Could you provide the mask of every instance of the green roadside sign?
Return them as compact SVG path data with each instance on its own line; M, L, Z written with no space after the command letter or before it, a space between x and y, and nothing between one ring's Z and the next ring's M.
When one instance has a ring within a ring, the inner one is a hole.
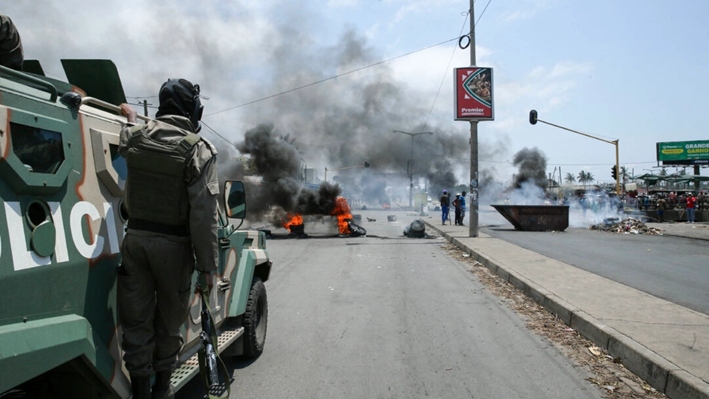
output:
M703 140L699 141L664 142L657 143L657 161L665 163L701 164L709 163L709 140Z

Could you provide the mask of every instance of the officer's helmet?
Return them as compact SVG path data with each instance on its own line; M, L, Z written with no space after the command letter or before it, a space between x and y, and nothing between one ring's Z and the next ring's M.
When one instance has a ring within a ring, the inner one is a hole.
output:
M189 118L197 131L201 130L199 122L201 120L203 109L200 99L200 89L199 85L194 85L185 79L170 79L161 86L159 93L159 109L156 116L160 116L168 114L176 114Z

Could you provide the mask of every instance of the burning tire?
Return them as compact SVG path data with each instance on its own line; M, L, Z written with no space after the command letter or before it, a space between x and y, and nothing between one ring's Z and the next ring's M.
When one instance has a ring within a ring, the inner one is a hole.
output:
M254 278L249 295L244 316L243 326L245 330L243 340L243 356L249 358L257 358L263 351L266 337L268 309L267 294L265 286L260 278Z

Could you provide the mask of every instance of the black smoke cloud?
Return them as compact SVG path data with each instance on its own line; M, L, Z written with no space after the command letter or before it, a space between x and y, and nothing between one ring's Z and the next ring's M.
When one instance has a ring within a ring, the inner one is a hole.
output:
M536 147L530 149L526 147L516 153L513 158L513 164L519 169L515 178L514 187L521 188L523 183L530 182L542 189L546 188L548 184L546 175L547 157Z
M451 110L431 90L421 90L416 79L398 75L392 64L411 61L406 57L385 63L392 55L378 53L361 32L348 28L338 37L323 39L313 27L328 17L306 3L275 2L278 12L262 16L247 2L127 2L118 3L71 0L69 8L51 0L37 0L32 2L8 1L3 12L11 15L21 34L27 59L40 59L47 75L59 79L65 78L59 60L63 58L112 59L120 72L126 94L131 102L148 101L149 112L154 113L158 88L168 78L183 77L201 86L202 94L206 97L203 135L219 148L220 180L241 178L250 173L240 157L257 158L251 153L238 151L233 143L246 143L246 132L270 130L271 139L291 137L297 140L282 140L296 148L300 161L319 172L322 179L325 166L332 171L327 180L344 182L325 186L325 197L338 190L361 195L363 203L377 205L393 200L408 205L408 163L413 149L415 183L422 177L428 179L428 190L434 199L443 188L450 189L469 180L469 152L467 123L453 123ZM282 204L290 210L316 201L301 200L301 165L270 157L272 163L258 166L266 185L278 186L260 193L259 202L250 201L251 213ZM482 142L479 148L480 169L490 168L482 159L501 160L500 146ZM392 131L433 132L412 138ZM78 20L87 35L76 35L74 27ZM451 69L442 67L441 78L450 79ZM370 168L346 168L362 164L369 161ZM116 32L120 32L124 40L114 41ZM243 151L259 151L254 147L246 146ZM140 7L140 13L128 11L136 6ZM328 203L317 205L327 209Z
M361 199L363 205L378 207L385 203L408 205L409 176L407 166L413 152L415 184L425 178L432 198L444 188L450 189L461 182L466 182L469 169L469 148L467 134L441 127L436 117L426 124L411 122L429 115L432 97L422 97L404 82L399 81L389 67L382 65L276 97L251 108L244 123L257 126L244 134L244 140L235 144L240 154L249 156L254 168L263 179L262 186L276 186L259 189L259 203L248 206L262 216L273 205L290 212L303 208L310 210L328 209L333 193L338 191ZM323 80L339 71L356 69L379 59L363 38L354 31L347 31L340 39L337 45L323 51L303 52L303 48L279 47L277 61L272 67L277 78L264 94ZM319 178L324 179L324 169L328 168L328 181L342 183L322 185L316 191L303 189L303 167L311 167L316 170ZM434 132L413 136L393 131L401 130L411 133ZM278 138L283 136L294 138L290 142ZM223 162L231 162L233 157L223 157ZM231 166L226 165L219 170L229 170ZM447 118L444 126L452 126ZM423 183L416 190L426 188ZM362 167L366 161L370 168Z
M277 136L272 125L263 124L246 132L243 141L234 144L240 153L248 156L244 173L260 178L260 182L249 183L247 191L249 208L249 219L253 221L268 218L275 225L283 224L287 215L330 215L334 209L336 199L341 193L339 186L326 183L321 184L318 189L312 189L303 185L301 177L302 166L301 157L293 142L288 140L288 136Z

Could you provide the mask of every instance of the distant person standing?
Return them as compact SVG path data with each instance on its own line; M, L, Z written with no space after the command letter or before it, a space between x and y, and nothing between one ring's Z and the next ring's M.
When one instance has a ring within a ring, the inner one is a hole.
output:
M667 205L666 201L663 197L659 197L659 198L656 205L657 207L657 211L658 221L660 222L664 222L664 214L667 207Z
M454 208L454 222L457 226L460 222L460 203L459 198L460 200L460 194L456 194L452 204Z
M442 224L445 225L445 223L449 216L449 207L450 203L447 190L444 189L440 198L440 201L442 213Z
M695 209L696 199L693 195L692 193L688 193L687 196L686 201L687 219L687 223L694 223L695 221Z
M696 210L702 211L706 210L706 197L703 191L700 191L696 198L695 207Z
M459 225L464 226L463 220L464 220L466 209L466 193L464 190L461 194L461 195L459 200L461 208L461 214L460 218Z

